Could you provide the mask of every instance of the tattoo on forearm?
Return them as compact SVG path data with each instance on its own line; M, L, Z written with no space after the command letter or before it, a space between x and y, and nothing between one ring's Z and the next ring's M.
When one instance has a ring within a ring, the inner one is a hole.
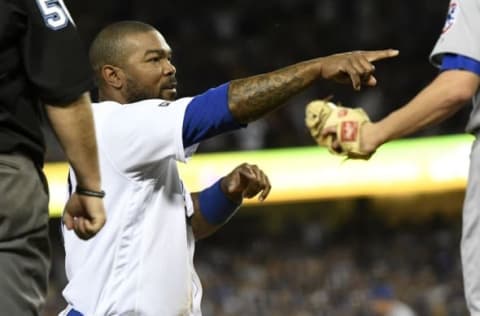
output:
M232 81L230 85L229 96L229 104L235 117L242 122L250 122L259 118L283 104L287 99L303 90L313 79L312 76L306 76L309 67L309 63L303 63L284 68L273 72L243 79Z

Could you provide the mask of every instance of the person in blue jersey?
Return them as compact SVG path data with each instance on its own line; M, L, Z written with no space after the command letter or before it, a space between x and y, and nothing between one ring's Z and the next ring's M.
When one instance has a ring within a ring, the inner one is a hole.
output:
M480 202L480 144L479 140L480 122L480 0L452 0L449 6L446 21L440 36L430 56L431 63L440 69L439 74L420 92L407 103L378 122L365 124L362 128L361 135L361 152L372 153L380 146L388 141L408 135L428 126L444 121L471 101L473 106L465 131L475 136L470 155L470 166L467 186L463 209L463 221L461 247L465 297L471 315L480 316L480 236ZM335 127L325 129L324 135L335 134Z
M64 232L68 283L63 293L68 304L62 315L201 315L200 302L203 290L193 264L195 240L208 236L224 224L241 205L243 198L257 197L263 201L269 194L271 186L267 176L256 165L244 163L203 191L190 194L179 177L177 161L185 162L194 152L199 142L219 134L242 128L280 106L289 98L321 79L328 79L352 85L355 89L376 84L372 61L395 56L398 52L390 50L345 53L305 61L268 73L229 82L192 97L176 99L177 91L176 70L172 62L172 51L162 34L150 25L133 21L124 21L107 26L97 36L91 45L90 56L98 84L100 103L93 105L103 184L109 193L105 198L109 219L103 230L94 238L85 243L69 231ZM71 183L75 185L76 179L72 174Z

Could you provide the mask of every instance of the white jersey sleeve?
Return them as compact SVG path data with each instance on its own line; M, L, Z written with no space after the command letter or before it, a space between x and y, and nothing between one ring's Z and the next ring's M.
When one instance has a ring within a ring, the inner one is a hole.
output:
M438 67L442 61L442 56L447 53L462 55L476 60L480 62L480 1L476 0L451 0L448 11L445 25L439 38L432 52L430 57L432 64Z
M184 149L182 134L184 115L191 98L183 98L172 102L156 99L142 101L121 106L114 111L109 113L108 117L103 120L104 125L102 129L105 133L104 151L112 162L123 172L136 172L148 167L152 164L167 159L174 159L178 161L185 162L188 157L194 153L196 147Z

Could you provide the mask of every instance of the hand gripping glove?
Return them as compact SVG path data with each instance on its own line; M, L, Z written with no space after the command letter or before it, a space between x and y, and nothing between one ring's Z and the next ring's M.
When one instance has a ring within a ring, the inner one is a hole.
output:
M370 122L369 117L363 109L359 108L354 109L340 106L326 100L315 100L306 105L306 112L305 123L315 141L321 146L327 147L330 152L334 154L345 156L352 159L369 159L372 153L367 153L360 150L360 134L363 123ZM336 126L336 135L332 135L322 136L323 128ZM333 145L336 137L339 147Z

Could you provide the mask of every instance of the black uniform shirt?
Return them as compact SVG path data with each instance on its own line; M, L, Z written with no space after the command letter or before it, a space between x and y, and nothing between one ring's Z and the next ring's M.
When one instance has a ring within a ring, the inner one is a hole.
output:
M85 49L80 40L69 14L62 1L48 0L0 0L0 153L20 152L30 156L39 167L43 165L45 145L41 128L42 114L42 103L60 105L73 101L93 86L92 74Z

